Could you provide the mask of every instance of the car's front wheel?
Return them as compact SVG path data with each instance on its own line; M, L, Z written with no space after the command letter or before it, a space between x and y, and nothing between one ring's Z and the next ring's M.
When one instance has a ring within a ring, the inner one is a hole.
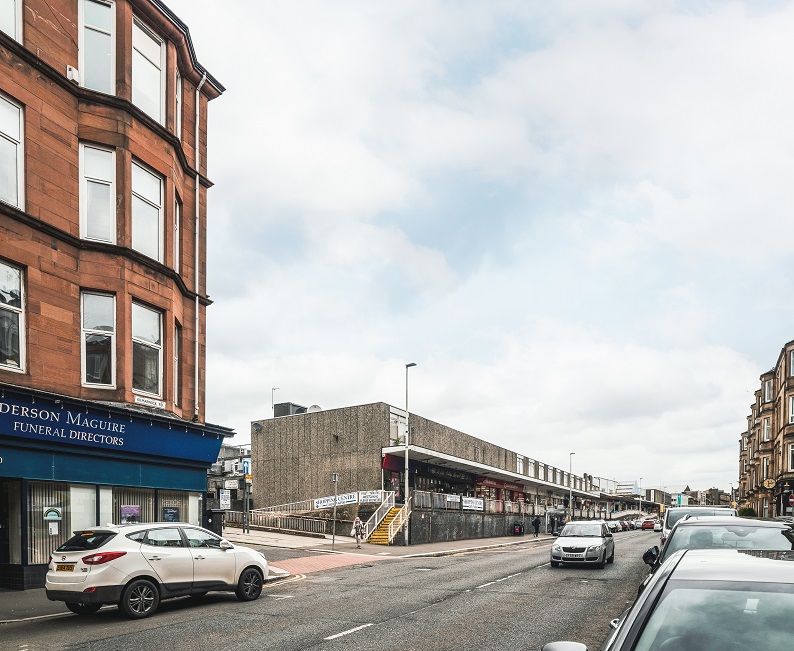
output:
M240 601L251 601L255 600L260 596L263 586L263 578L260 572L254 568L247 568L242 573L239 579L236 595Z
M608 563L612 564L614 561L614 547L613 549L610 556L607 561Z
M66 607L75 614L82 615L90 615L94 614L100 610L102 604L86 604L75 602L66 602Z
M557 561L551 561L550 563L551 567L555 568L559 567L559 564L561 564Z
M158 589L152 582L147 579L139 579L130 583L124 590L118 607L130 618L139 619L147 617L155 612L159 604L160 599Z

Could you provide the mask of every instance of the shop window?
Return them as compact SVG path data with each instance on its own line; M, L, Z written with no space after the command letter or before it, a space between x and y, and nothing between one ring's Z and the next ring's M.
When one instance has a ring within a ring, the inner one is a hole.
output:
M28 482L28 506L27 510L28 522L28 564L45 564L49 562L50 554L71 536L72 529L69 508L69 487L66 483L46 482Z
M145 522L154 522L154 490L134 487L113 487L113 522L117 524Z
M108 94L115 94L115 20L114 3L106 0L84 0L81 4L81 15L79 71L81 84L87 88Z

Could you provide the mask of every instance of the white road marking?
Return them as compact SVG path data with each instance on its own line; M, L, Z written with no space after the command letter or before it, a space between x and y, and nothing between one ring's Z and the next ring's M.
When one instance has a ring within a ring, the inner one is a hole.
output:
M363 629L369 627L373 625L372 623L368 623L339 633L325 638L323 639L327 641L335 639L352 633Z

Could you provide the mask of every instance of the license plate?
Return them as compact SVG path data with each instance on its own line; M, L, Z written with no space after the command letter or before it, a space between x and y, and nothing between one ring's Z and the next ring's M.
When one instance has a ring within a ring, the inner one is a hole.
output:
M63 571L70 572L74 571L75 564L57 564L56 567L56 571L59 572Z
M565 558L572 559L579 559L584 558L584 554L570 553L566 553L562 556Z

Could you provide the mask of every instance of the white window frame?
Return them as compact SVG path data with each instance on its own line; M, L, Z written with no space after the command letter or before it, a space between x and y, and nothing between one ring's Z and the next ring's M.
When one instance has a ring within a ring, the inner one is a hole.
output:
M765 380L764 387L764 401L769 403L772 399L772 380Z
M132 93L133 103L159 123L164 125L165 105L165 90L166 86L165 81L165 41L138 19L134 17L132 32ZM136 89L141 87L136 85L135 64L135 58L134 54L136 51L149 63L159 71L159 90L158 115L153 115L140 106L135 101ZM155 62L145 55L142 50L135 45L136 41L136 35L138 38L147 37L159 44L159 61Z
M790 395L789 398L789 416L788 420L789 424L790 424L794 423L794 395Z
M131 328L130 334L132 343L136 343L149 348L156 350L158 354L158 383L157 392L151 392L132 386L133 393L160 398L162 397L163 387L163 314L158 310L149 307L137 302L133 302L132 319L134 320L135 307L157 314L159 326L159 344L143 339L134 337L134 323ZM134 345L132 351L133 360L132 369L134 374L135 363L134 362Z
M794 350L790 350L789 363L789 375L793 377L794 377Z
M180 274L181 262L180 258L181 254L181 232L183 205L178 196L175 196L174 207L174 270Z
M109 49L110 47L110 66L108 84L110 90L107 94L116 95L116 75L115 71L116 65L116 26L115 0L80 0L79 5L79 39L80 37L78 65L81 72L80 77L80 85L100 93L105 91L91 88L86 85L86 77L87 65L85 60L87 47L84 34L87 29L100 33L109 34L95 26L87 26L85 22L85 3L88 2L109 7L111 11L110 23L111 27ZM92 52L92 56L97 55Z
M180 365L181 343L181 337L182 327L175 322L173 332L174 332L173 347L173 387L174 391L173 400L175 406L181 406L181 380Z
M180 141L182 140L182 125L183 95L183 80L178 68L177 67L175 77L175 134Z
M21 9L23 0L2 0L5 2L9 3L13 6L12 10L13 14L11 27L14 32L5 32L19 43L23 43L22 36L22 13Z
M742 439L742 450L747 450L748 448L748 438L747 436L743 436Z
M134 172L130 183L131 194L132 248L148 256L148 253L135 246L135 229L136 223L135 200L136 198L144 202L157 210L158 214L157 237L157 256L155 259L159 262L163 263L163 249L164 217L163 213L164 181L160 175L138 161L133 160L132 165L140 170L156 179L159 184L159 205L135 189Z
M112 389L116 387L116 332L117 328L116 319L116 299L115 295L98 292L85 291L81 293L81 375L82 385L86 387L97 388L108 388ZM87 358L86 341L86 336L92 334L111 337L111 344L110 348L111 354L111 383L107 384L91 382L88 381L86 373L86 362ZM87 295L99 296L111 299L113 304L113 322L111 331L88 328L84 326L85 299Z
M790 443L789 446L789 472L794 472L794 443Z
M523 475L524 473L524 457L521 455L517 455L516 460L516 470L517 474L519 474Z
M26 369L26 342L25 337L26 329L25 316L26 312L25 305L25 281L23 269L14 265L8 264L0 260L0 273L4 273L4 268L17 272L19 276L20 307L12 306L4 302L0 306L0 313L5 312L9 312L18 315L19 357L19 366L11 364L7 364L5 360L0 360L0 370L18 373L24 373Z
M770 417L766 417L763 419L762 436L763 436L762 441L766 442L770 441L771 427L771 421Z
M769 469L770 461L769 457L765 457L764 456L762 465L763 471L763 475L762 479L765 480L769 477Z
M0 200L23 211L25 205L24 190L24 111L23 106L2 93L0 93L0 102L4 102L14 109L18 112L18 134L7 133L0 130L0 138L9 142L14 146L16 153L16 203L3 200L1 197Z
M113 149L80 142L79 151L80 183L80 220L81 238L96 241L108 242L112 244L116 244L116 215L115 211L116 201L116 185L115 181L116 171L115 149ZM105 185L109 187L109 200L107 208L107 218L109 227L110 238L106 240L89 236L88 211L88 189L89 183ZM90 177L86 174L85 155L85 149L91 149L108 153L111 155L110 169L108 171L108 178L103 179L95 177Z

